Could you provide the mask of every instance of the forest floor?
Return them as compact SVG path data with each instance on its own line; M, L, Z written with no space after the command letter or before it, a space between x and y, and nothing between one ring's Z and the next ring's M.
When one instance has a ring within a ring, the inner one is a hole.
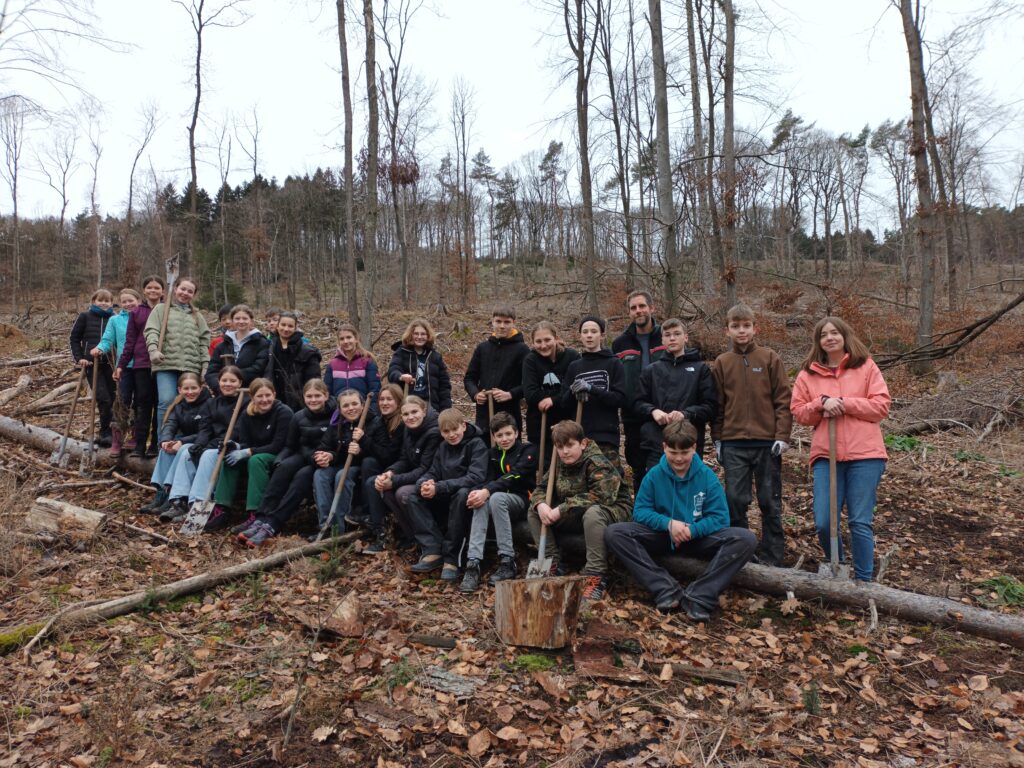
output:
M1024 652L948 629L881 618L872 632L868 613L732 590L723 595L723 610L705 627L655 614L647 598L621 576L614 577L609 596L581 619L578 638L610 632L619 637L600 676L588 674L570 649L553 654L505 646L493 627L493 589L466 596L434 579L413 579L400 556L362 557L355 547L331 552L97 625L62 629L25 655L19 650L0 658L0 766L391 766L859 766L866 768L929 766L1024 766ZM885 372L894 397L888 465L875 518L878 554L893 553L883 583L1022 616L1024 610L1024 436L1019 424L1024 317L1009 316L958 356L938 363L938 375L917 379L898 366ZM47 466L45 454L5 441L0 448L0 627L45 619L72 602L114 597L299 545L298 531L252 554L221 534L186 539L135 510L150 497L143 489L118 485L66 486L89 479ZM108 525L90 547L42 547L17 535L25 508L36 495L49 495L161 532L173 541L166 545ZM784 463L784 511L789 563L814 571L820 558L812 523L807 431L799 430ZM769 285L756 296L761 341L779 350L793 372L805 353L810 326L823 308ZM3 361L62 349L72 317L52 313L21 320L0 342ZM441 348L453 371L462 372L473 345L483 337L488 315L481 310L437 317ZM359 639L313 639L295 616L329 612L351 591L359 598L365 630ZM913 331L902 314L853 302L843 310L878 350L908 343ZM28 372L34 388L0 409L12 417L31 400L76 375L64 360L24 368L0 367L0 390ZM665 661L737 673L738 686L672 673ZM690 335L713 353L725 343L720 331L695 318ZM378 353L400 332L410 314L397 313L379 327ZM999 305L994 296L940 323L950 329ZM567 311L535 306L521 310L523 327L552 312L568 327ZM331 350L329 318L305 323L323 350ZM414 632L456 639L453 650L409 641ZM59 431L64 418L62 409L25 417ZM941 430L899 436L901 428L924 421Z

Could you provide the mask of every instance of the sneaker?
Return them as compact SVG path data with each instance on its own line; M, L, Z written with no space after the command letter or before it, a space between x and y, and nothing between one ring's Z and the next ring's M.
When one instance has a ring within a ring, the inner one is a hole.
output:
M386 550L386 537L382 534L377 534L361 551L362 554L373 555L384 553Z
M268 539L273 537L276 533L270 525L264 522L260 521L254 524L253 528L246 532L245 544L251 548L255 548L261 545Z
M471 593L476 591L480 585L480 562L476 560L469 560L461 583L459 589L463 593Z
M177 520L182 519L188 514L188 505L186 497L179 497L171 499L167 502L167 508L160 512L159 519L162 522L173 522Z
M256 522L256 517L254 511L249 511L245 521L232 527L230 532L234 535L240 534L252 527Z
M517 578L518 572L518 568L515 558L502 556L499 560L499 565L489 578L489 584L494 585L501 581Z
M257 528L262 521L256 520L255 517L248 527L237 533L236 540L241 544L247 543L248 537L256 532Z
M450 582L458 581L459 576L459 569L456 564L448 563L444 563L440 577L441 581Z
M442 556L438 554L434 555L424 555L416 563L411 566L411 571L415 573L431 573L444 565Z
M229 517L228 510L219 504L215 504L204 527L204 532L215 532L228 527L229 523Z
M607 575L588 575L584 588L581 600L582 603L592 603L601 600L605 596L607 589Z

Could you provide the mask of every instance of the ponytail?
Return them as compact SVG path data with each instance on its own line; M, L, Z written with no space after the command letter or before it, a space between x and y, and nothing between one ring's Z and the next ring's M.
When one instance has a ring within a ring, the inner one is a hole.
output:
M174 410L184 399L184 395L179 392L173 400L165 412L163 419L161 423L161 428L165 426L171 414ZM184 382L191 379L195 381L201 388L202 381L197 373L189 371L181 374L177 381L177 387L180 389Z

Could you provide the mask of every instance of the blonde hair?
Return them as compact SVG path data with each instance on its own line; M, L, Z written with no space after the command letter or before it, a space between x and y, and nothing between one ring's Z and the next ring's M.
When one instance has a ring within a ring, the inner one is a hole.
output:
M531 341L535 341L537 333L545 330L551 333L555 340L556 344L556 356L564 351L566 347L564 342L560 337L559 333L555 325L549 321L544 320L537 323L531 335Z
M393 434L402 423L401 418L401 409L405 399L403 389L394 383L388 383L382 385L381 389L377 396L379 409L380 396L387 391L394 399L397 405L394 413L388 416L381 414L387 430L389 434Z
M268 389L276 395L276 388L271 380L264 378L256 378L251 383L248 388L250 398L250 402L246 408L246 413L250 416L256 415L255 404L255 397L258 392L263 389Z
M414 330L418 327L422 327L427 335L427 340L424 346L426 348L433 348L436 338L436 334L432 326L429 321L423 318L414 318L407 326L401 338L401 342L403 346L413 348L413 342L412 338Z
M131 296L141 303L143 299L140 293L136 290L132 288L122 288L118 294L118 298L119 298L126 294Z
M356 346L355 351L357 355L362 355L369 358L371 361L376 362L374 355L363 347L359 337L358 329L352 323L343 323L338 327L337 332L338 338L343 333L351 333L354 337L356 341Z
M438 421L438 426L441 431L450 431L458 428L460 424L464 424L466 420L464 415L457 408L449 408L444 410L439 414Z

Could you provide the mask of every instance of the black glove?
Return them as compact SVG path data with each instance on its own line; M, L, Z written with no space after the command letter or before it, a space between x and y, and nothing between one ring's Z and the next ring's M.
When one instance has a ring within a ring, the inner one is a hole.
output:
M194 464L198 464L199 459L207 446L194 443L188 447L191 460Z

